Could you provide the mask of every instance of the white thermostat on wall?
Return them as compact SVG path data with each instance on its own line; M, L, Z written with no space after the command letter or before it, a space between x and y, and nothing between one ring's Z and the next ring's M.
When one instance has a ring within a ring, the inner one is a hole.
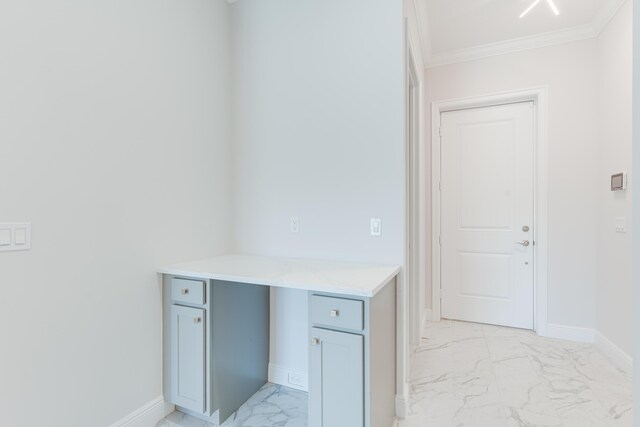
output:
M611 191L621 191L626 189L627 183L627 177L626 173L622 172L622 173L615 174L611 176Z

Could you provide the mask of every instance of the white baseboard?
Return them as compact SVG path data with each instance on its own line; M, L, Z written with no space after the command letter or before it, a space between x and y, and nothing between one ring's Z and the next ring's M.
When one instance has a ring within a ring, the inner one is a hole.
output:
M432 309L426 309L423 313L423 315L421 323L422 329L426 328L427 322L433 321L432 320Z
M625 352L599 332L595 331L595 346L604 354L619 368L629 374L632 374L633 368L633 360L631 356Z
M547 324L547 337L567 340L588 343L594 343L595 339L595 331L594 329L579 327L562 325L552 324Z
M272 383L308 392L308 373L289 369L280 365L269 363L268 368L268 381ZM297 376L302 380L301 385L289 383L289 379L291 375Z
M163 396L160 396L111 425L110 427L155 427L158 422L159 421L174 410L174 406L166 402Z
M407 417L408 411L408 402L406 396L402 395L396 395L395 403L396 417L400 419L404 419Z

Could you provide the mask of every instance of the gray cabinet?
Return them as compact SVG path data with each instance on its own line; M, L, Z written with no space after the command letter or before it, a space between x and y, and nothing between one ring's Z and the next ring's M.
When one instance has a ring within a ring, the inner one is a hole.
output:
M396 288L394 283L386 286L372 298L311 292L309 296L309 336L310 340L309 357L309 427L391 427L395 421L396 357L396 324L395 320Z
M313 327L311 331L312 335L312 344L310 352L310 397L309 418L311 427L364 427L364 337L360 335L329 330Z
M269 288L265 286L164 275L163 280L163 344L165 357L163 363L163 387L165 398L179 410L216 425L220 424L236 411L243 403L267 382L269 346Z
M171 373L174 386L172 390L172 401L176 404L193 411L204 412L205 408L205 323L204 317L205 313L203 309L175 305L171 307L172 338Z

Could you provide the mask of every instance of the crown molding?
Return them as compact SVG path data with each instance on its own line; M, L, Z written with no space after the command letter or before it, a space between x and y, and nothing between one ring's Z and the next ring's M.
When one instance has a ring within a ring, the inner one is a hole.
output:
M429 68L474 60L494 56L545 47L598 37L603 30L628 0L619 0L610 3L599 12L592 23L551 32L522 37L468 48L437 53L433 53L430 48L426 51L430 54L425 55L426 67ZM425 44L430 44L427 37Z
M541 34L481 45L475 47L449 51L440 53L436 53L427 58L427 68L463 62L494 56L539 48L559 44L597 37L597 33L591 24L542 34Z
M236 3L236 2L240 0L226 0L227 3L230 4Z

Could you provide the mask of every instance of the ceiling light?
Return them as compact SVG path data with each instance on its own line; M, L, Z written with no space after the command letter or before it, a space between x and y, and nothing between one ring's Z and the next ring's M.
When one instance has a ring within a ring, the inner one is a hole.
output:
M541 0L535 0L533 4L522 13L519 18L522 18L530 12L533 8L539 4Z
M547 0L547 2L550 7L555 15L558 16L560 13L554 1L555 0Z
M535 0L520 16L519 18L523 18L526 15L542 1L543 0ZM560 14L559 10L556 5L554 0L546 0L547 3L555 15L557 16Z

